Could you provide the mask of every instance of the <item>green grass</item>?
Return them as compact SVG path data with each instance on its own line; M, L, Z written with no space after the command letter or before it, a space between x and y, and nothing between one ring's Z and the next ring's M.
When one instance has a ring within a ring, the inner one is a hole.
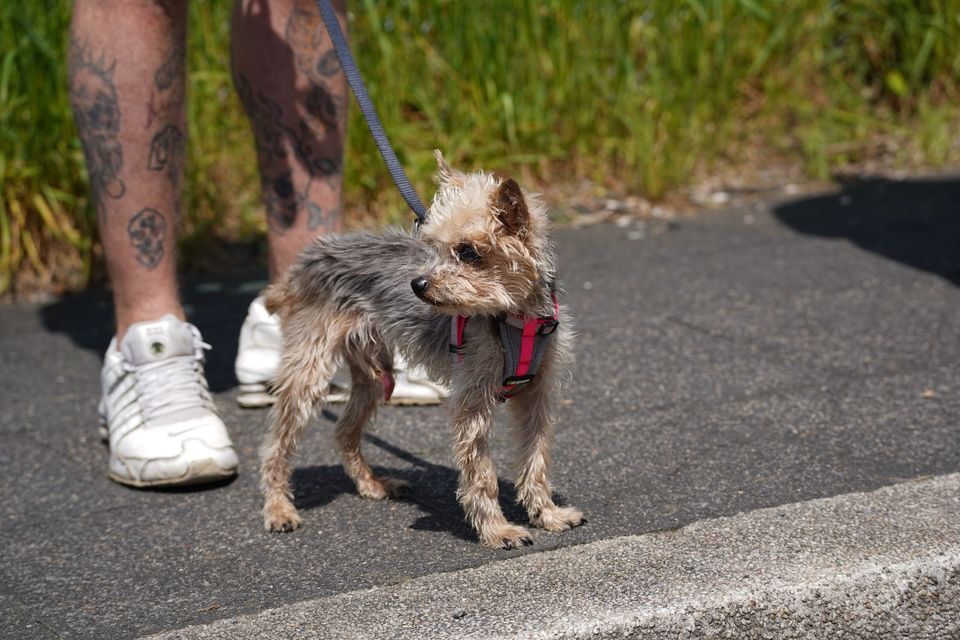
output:
M896 162L904 166L935 165L956 161L960 116L960 0L647 0L487 0L411 0L392 2L351 0L351 41L373 97L400 156L421 192L429 196L433 147L440 147L454 164L522 172L525 178L545 183L585 178L659 198L688 183L696 175L737 165L760 152L801 164L812 177L825 178L836 168L864 158L880 139L896 141ZM85 286L100 259L82 159L65 92L65 53L70 2L50 0L0 4L0 291L35 286L58 288ZM212 234L225 240L249 240L263 233L253 149L247 126L232 90L227 63L229 2L191 3L189 150L183 225L187 248ZM353 111L350 124L345 182L348 209L369 211L385 222L409 219L384 172L365 127Z

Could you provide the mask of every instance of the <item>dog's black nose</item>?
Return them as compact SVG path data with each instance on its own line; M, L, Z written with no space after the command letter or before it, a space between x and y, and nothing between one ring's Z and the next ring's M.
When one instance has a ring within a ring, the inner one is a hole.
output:
M417 296L422 298L424 293L426 292L430 284L428 279L424 276L421 276L411 281L411 285L412 289Z

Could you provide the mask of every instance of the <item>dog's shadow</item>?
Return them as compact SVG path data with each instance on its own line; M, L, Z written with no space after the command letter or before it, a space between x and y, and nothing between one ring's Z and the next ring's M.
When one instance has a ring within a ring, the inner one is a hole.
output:
M421 531L447 532L463 540L477 542L477 535L465 521L465 514L456 499L458 472L454 469L427 461L390 443L375 435L367 433L364 437L367 442L413 465L413 468L400 469L376 466L374 470L377 475L397 478L409 482L411 490L409 496L401 499L418 507L424 514L413 523L410 528ZM360 499L353 483L347 476L340 465L319 465L294 469L292 477L292 485L295 497L294 502L298 510L309 510L325 506L342 494L351 494ZM524 509L516 503L516 490L513 483L498 478L501 509L509 521L528 527L529 520Z

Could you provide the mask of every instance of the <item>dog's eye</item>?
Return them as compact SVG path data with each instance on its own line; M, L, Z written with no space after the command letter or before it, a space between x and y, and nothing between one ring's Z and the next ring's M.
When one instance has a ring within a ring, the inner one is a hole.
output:
M472 263L479 260L480 256L474 247L468 244L459 244L456 249L456 253L460 261L467 263Z

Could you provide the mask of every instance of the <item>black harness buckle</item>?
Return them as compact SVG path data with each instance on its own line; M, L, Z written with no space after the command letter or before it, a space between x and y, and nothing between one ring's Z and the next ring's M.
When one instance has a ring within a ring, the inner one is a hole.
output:
M510 376L506 378L502 381L502 386L514 386L527 384L535 379L535 374L525 374L527 375L514 376Z
M536 376L535 374L528 374L520 376L509 376L502 381L502 389L497 398L498 402L504 402L525 388L525 385L534 380Z
M554 318L551 318L546 320L542 323L538 329L537 334L541 336L547 336L551 335L555 331L559 324L558 320Z

